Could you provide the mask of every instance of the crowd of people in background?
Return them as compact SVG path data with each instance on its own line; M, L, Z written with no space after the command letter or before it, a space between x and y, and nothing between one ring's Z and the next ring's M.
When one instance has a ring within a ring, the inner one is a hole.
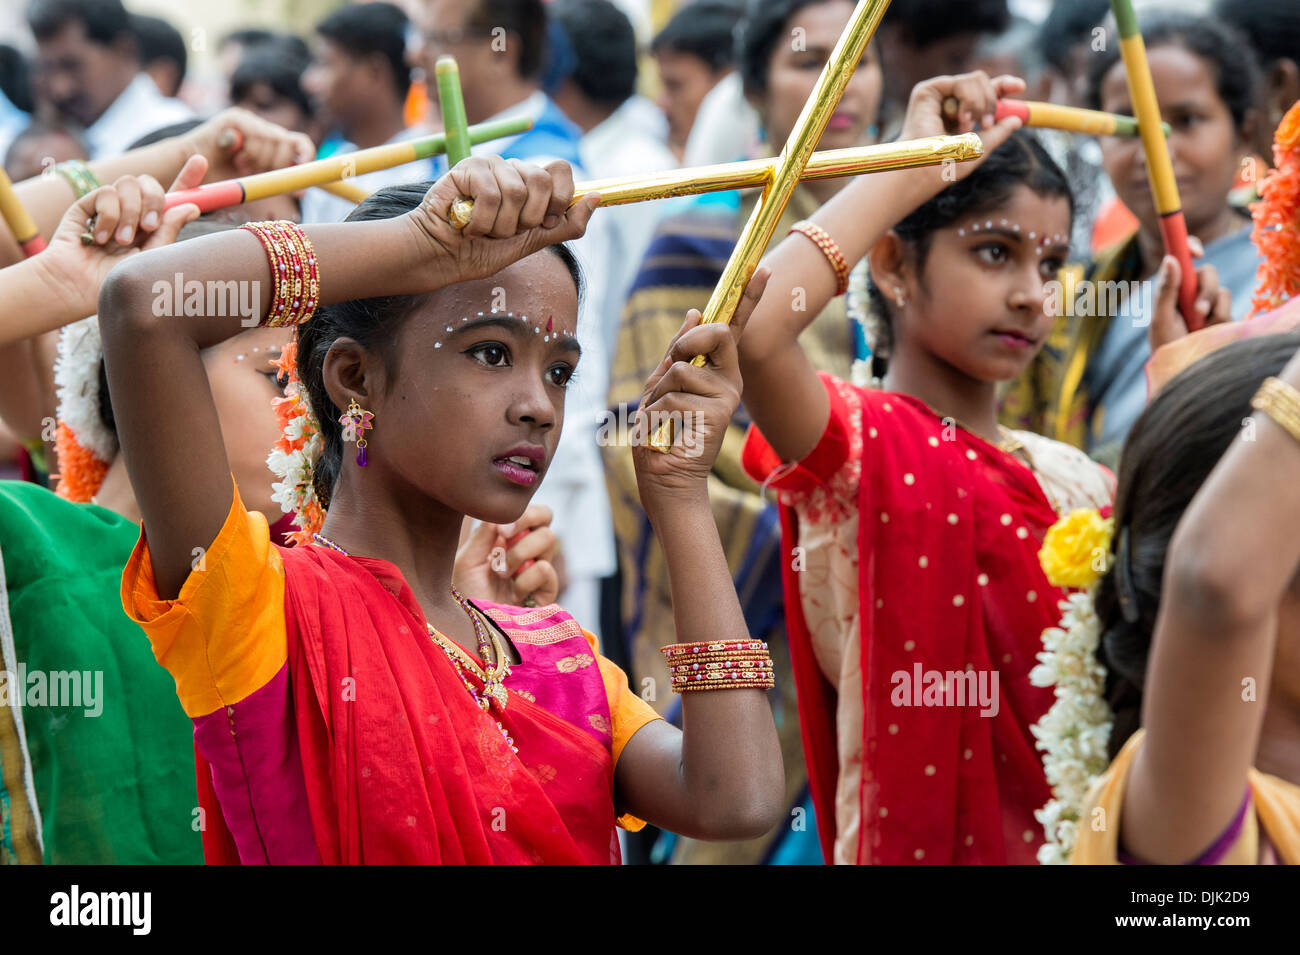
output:
M1036 722L1052 706L1052 691L1030 684L1040 633L1061 619L1035 555L1057 519L1090 508L1115 521L1122 578L1107 570L1098 598L1115 770L1131 792L1111 778L1102 803L1137 820L1118 844L1078 823L1081 858L1222 859L1229 851L1288 857L1274 823L1299 779L1300 702L1293 635L1283 627L1270 714L1221 746L1223 764L1166 743L1192 707L1170 689L1213 658L1211 637L1171 663L1169 627L1195 628L1188 589L1209 574L1170 542L1185 511L1185 541L1225 535L1238 566L1267 551L1225 527L1231 493L1278 501L1297 494L1254 473L1283 442L1227 451L1263 376L1294 377L1294 335L1228 345L1219 366L1150 393L1152 359L1179 344L1164 245L1139 139L982 125L991 156L958 183L866 177L800 183L774 234L766 290L733 357L746 384L707 474L708 506L749 638L770 647L775 686L768 693L783 772L773 825L721 827L678 813L682 827L626 825L620 837L625 861L678 863L1035 862L1060 841L1041 814L1060 780L1043 775ZM30 0L25 42L0 46L0 157L12 182L74 182L78 169L209 181L184 160L195 153L232 175L419 139L442 129L433 66L445 54L456 58L468 123L527 117L529 130L472 147L473 158L566 163L578 183L775 155L786 141L855 8L852 0L418 0L343 4L303 29L250 27L225 34L200 69L177 25L114 0ZM71 740L47 714L1 728L5 833L20 823L20 790L44 811L38 855L49 861L199 862L218 851L187 824L191 806L223 805L239 859L303 860L330 855L305 821L311 774L280 845L248 849L263 791L232 819L218 751L203 751L218 791L196 794L192 743L217 730L177 669L157 667L148 651L148 600L137 589L132 619L116 603L121 572L142 574L136 540L156 504L128 478L118 447L149 448L103 355L126 354L127 318L52 317L0 338L0 544L14 622L0 669L59 662L40 635L65 613L114 646L68 645L141 693ZM704 308L759 197L751 190L599 208L566 244L581 282L573 334L582 350L554 457L519 529L532 531L536 552L510 554L512 572L533 558L555 566L554 601L577 620L638 702L609 695L615 751L652 718L681 726L684 706L661 648L681 638L674 545L646 500L639 449L610 437L609 422L633 418L689 310ZM1251 215L1300 92L1300 7L1287 0L1138 6L1210 326L1259 315L1259 279L1269 264ZM1108 0L893 0L817 147L827 150L944 133L943 96L985 103L995 95L1134 114ZM184 342L203 356L240 507L262 514L276 544L295 539L266 461L285 421L271 405L293 379L265 362L291 348L283 329L261 328L217 342ZM411 213L449 167L443 155L349 178L393 207L381 212L314 187L175 223L176 263L191 240L270 220L310 227L371 220ZM991 268L1032 255L1043 279L1131 288L1116 312L1024 318L1005 354L982 342L971 318L1005 292ZM929 670L1002 667L1002 716L889 708L891 672L910 671L919 644ZM1182 836L1154 832L1175 787L1136 752L1140 732L1165 761L1208 776L1222 764L1250 773L1264 839L1240 844L1250 792L1212 786L1205 813L1172 808ZM1216 620L1248 630L1291 576L1247 587L1226 556L1212 584L1249 590ZM102 549L92 575L39 555L56 526L72 548ZM34 488L110 511L95 524L69 512L42 522ZM240 707L296 669L280 655L243 681ZM257 147L224 159L215 132L233 124ZM809 221L845 253L845 276L827 270ZM970 222L1001 243L964 251ZM376 288L364 295L381 319L399 307ZM1266 640L1238 657L1268 674ZM245 267L228 244L205 247L232 269ZM642 779L620 812L653 804ZM0 855L27 862L33 851L6 837ZM530 626L523 616L498 619L513 640ZM42 222L57 223L68 203L49 198ZM898 823L909 807L945 825ZM1166 441L1204 426L1191 451ZM1261 731L1271 758L1254 760Z

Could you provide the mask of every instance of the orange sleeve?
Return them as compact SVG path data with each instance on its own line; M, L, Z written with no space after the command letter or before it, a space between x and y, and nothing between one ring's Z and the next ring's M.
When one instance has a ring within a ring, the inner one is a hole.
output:
M287 661L283 565L270 537L265 516L245 510L236 487L227 519L210 547L196 554L192 571L175 600L159 599L148 546L143 529L124 571L121 588L122 605L128 616L141 626L152 645L154 655L176 680L178 696L187 715L194 719L239 702L267 683Z
M651 722L662 718L649 704L631 690L625 673L614 663L600 654L598 641L594 634L584 630L584 634L596 656L605 689L611 716L613 742L612 753L615 769L624 746L641 728ZM635 832L645 827L645 822L633 816L624 814L617 819L621 828Z

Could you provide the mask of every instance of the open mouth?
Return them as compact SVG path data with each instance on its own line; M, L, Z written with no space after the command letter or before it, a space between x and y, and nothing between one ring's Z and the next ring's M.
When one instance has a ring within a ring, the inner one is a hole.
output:
M531 450L519 451L493 459L493 464L505 477L514 483L526 487L535 485L541 478L542 453Z

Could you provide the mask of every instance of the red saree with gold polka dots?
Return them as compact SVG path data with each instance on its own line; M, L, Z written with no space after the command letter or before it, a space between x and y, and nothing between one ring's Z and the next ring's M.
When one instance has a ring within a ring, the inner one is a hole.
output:
M799 464L785 467L760 433L751 429L743 454L749 474L783 492L782 521L787 555L798 540L798 519L787 498L851 478L858 512L858 575L863 707L859 835L855 860L864 864L1032 864L1043 835L1033 813L1050 798L1030 727L1048 710L1053 694L1028 682L1044 628L1056 625L1061 591L1047 584L1036 553L1057 514L1027 466L909 396L861 389L823 374L831 405L828 425L815 449ZM833 857L837 776L836 689L818 666L801 606L796 560L784 564L786 611L811 788L826 859ZM984 708L972 695L978 678L990 687L997 676L995 702ZM915 687L917 674L935 675Z

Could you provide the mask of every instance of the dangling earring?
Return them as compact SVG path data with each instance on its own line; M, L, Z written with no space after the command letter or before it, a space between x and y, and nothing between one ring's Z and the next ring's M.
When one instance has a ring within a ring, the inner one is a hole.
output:
M896 304L902 308L905 304L905 299L903 295L901 287L895 287L894 291L895 293L894 299Z
M372 422L374 415L360 407L355 398L352 398L346 412L340 416L339 421L343 429L342 438L344 442L353 441L357 442L358 452L356 460L358 465L364 467L367 463L367 442L364 432L373 428Z

